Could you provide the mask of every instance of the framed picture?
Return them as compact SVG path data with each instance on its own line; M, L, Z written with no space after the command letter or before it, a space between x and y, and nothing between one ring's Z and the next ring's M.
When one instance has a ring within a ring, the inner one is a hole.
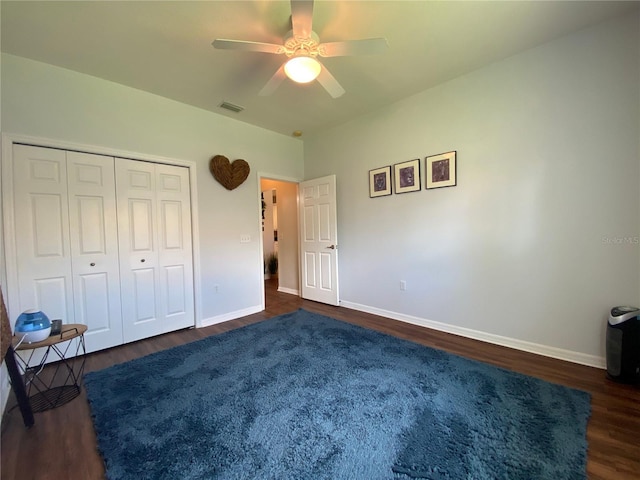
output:
M378 168L369 171L369 177L370 197L372 198L391 194L391 169L390 165L385 167Z
M426 177L425 179L426 189L430 189L453 186L457 185L456 155L456 151L452 151L445 153L426 157L425 162Z
M408 161L394 165L395 194L417 191L421 189L420 178L420 160L418 159Z

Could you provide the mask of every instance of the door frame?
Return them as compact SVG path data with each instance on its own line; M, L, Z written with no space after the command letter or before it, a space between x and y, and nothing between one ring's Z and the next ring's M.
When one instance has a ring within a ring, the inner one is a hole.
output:
M127 151L113 148L76 143L40 137L7 133L3 133L1 138L2 144L2 158L0 163L1 183L1 200L2 222L0 222L0 259L5 260L0 268L0 283L3 287L6 306L10 318L17 317L18 272L16 255L14 203L13 166L13 144L20 144L74 151L184 167L188 168L190 187L193 278L194 294L194 313L195 327L202 327L202 295L200 263L197 181L196 161L185 160Z
M260 270L263 274L264 245L262 236L261 195L262 191L261 186L261 180L264 179L298 184L303 181L303 179L290 177L259 171L257 174L257 186L258 226L259 238ZM261 297L261 311L265 310L266 306L264 281L260 281ZM296 202L296 214L299 215L299 193ZM299 230L300 226L298 224L298 233L297 237L298 247L298 252L300 247L299 234ZM298 280L299 286L298 291L300 291L300 265L298 268ZM260 278L263 278L262 273Z

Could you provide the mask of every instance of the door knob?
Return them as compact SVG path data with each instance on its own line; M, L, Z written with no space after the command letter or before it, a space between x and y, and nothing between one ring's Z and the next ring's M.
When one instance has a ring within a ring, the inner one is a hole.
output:
M331 246L327 246L326 248L334 250L337 248L337 245L329 245Z
M93 261L91 264L90 262L90 266L93 267L96 265Z
M139 260L143 263L145 262L145 259L143 259Z

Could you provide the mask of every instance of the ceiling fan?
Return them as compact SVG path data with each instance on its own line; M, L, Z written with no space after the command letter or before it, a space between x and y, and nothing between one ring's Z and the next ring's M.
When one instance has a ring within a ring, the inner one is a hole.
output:
M313 0L291 0L291 17L292 29L285 37L282 45L241 40L215 39L212 44L216 49L226 49L286 55L287 59L275 73L258 94L262 96L269 95L275 91L286 77L298 83L308 83L316 79L333 98L338 98L346 92L324 65L319 62L317 57L329 57L374 54L384 51L388 46L386 39L382 38L376 38L324 43L320 43L318 35L312 31Z

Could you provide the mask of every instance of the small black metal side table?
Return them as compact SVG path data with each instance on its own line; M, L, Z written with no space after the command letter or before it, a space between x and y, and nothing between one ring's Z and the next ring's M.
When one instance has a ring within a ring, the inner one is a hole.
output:
M33 412L39 412L60 406L70 401L79 395L86 358L86 350L84 336L88 326L81 324L63 324L60 334L49 337L41 342L27 343L19 343L15 336L12 344L15 354L16 362L21 371L27 398L17 398L25 423L28 427L25 412L27 407ZM47 348L42 357L35 352L41 348ZM23 351L31 351L23 357L18 353ZM23 405L26 400L29 405Z

